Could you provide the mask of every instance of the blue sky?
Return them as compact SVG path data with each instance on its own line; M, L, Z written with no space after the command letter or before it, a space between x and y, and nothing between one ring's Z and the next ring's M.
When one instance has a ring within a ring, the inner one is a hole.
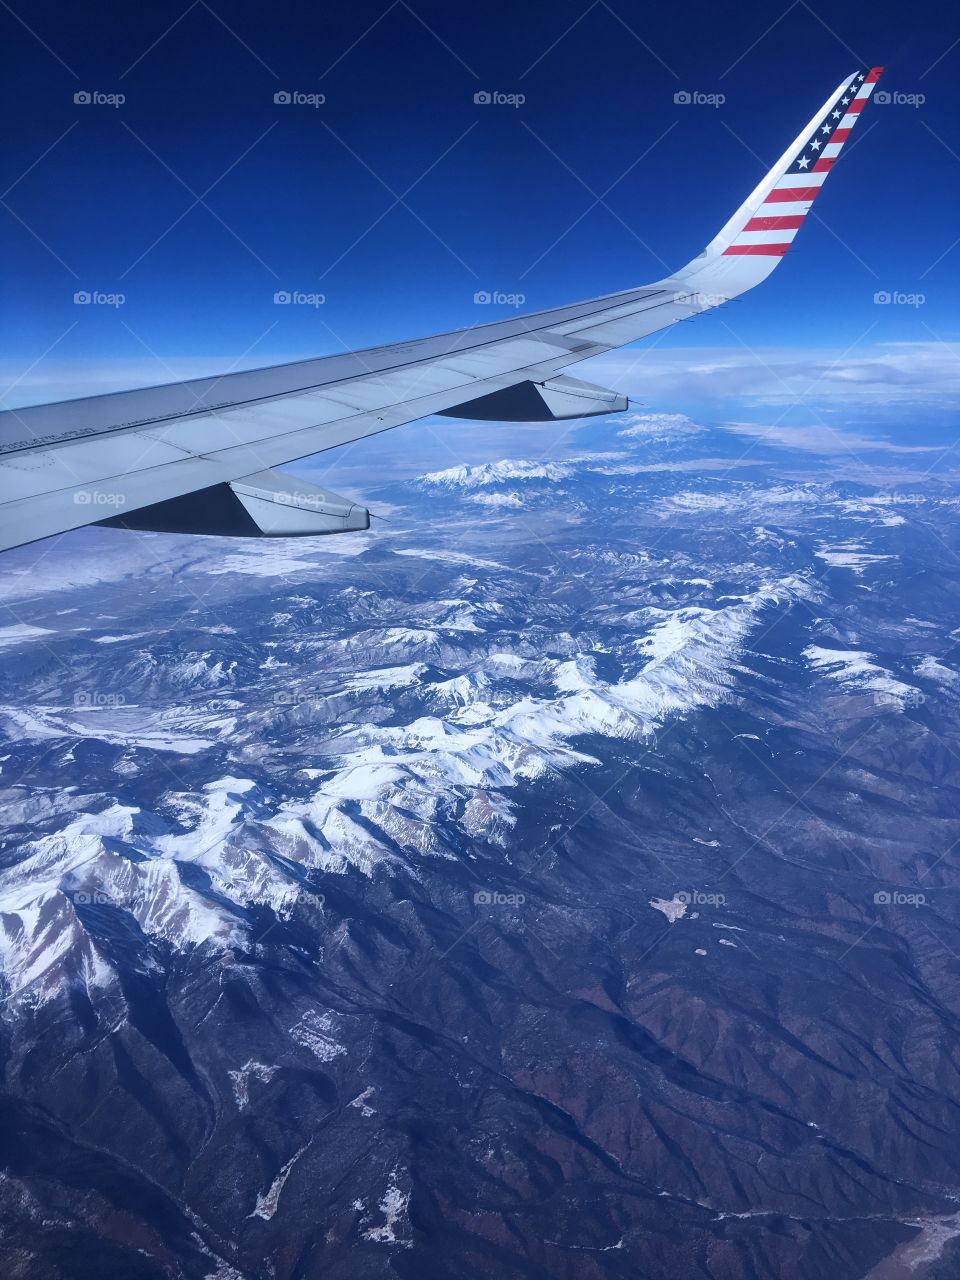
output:
M683 381L660 376L684 347L758 369L766 349L812 361L921 356L924 394L952 380L957 358L957 210L960 179L956 97L960 25L945 6L884 4L829 9L818 4L640 5L613 1L460 7L424 0L348 6L186 0L134 10L127 4L17 6L1 12L9 70L2 88L9 128L3 155L3 367L11 404L225 368L335 351L474 323L511 310L473 303L478 290L522 295L531 310L653 280L697 253L839 81L859 65L885 64L881 88L904 100L870 106L791 253L769 282L724 312L672 331L657 343L657 408L685 398ZM124 305L74 305L77 290L124 295ZM277 290L324 295L323 305L275 305ZM877 291L924 296L921 305L874 303ZM475 103L479 91L524 96L522 105ZM325 96L322 106L273 101L277 92ZM81 91L125 97L121 105L73 102ZM683 90L724 98L720 105L677 104Z

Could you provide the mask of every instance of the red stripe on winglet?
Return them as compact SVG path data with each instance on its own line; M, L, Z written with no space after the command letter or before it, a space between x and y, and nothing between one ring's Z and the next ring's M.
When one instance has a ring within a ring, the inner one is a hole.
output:
M859 113L863 108L867 100L866 98L856 98L847 106L847 113L852 114Z
M770 191L763 204L778 202L811 201L820 193L820 186L811 186L809 187L777 187Z
M743 228L744 231L755 231L782 230L800 228L805 215L773 215L771 216L756 216L750 219Z
M825 172L830 170L835 162L835 158L820 158L813 167L813 172Z
M843 143L849 135L851 131L851 127L839 128L835 130L831 138L831 142L838 143Z
M738 245L734 244L727 248L722 256L733 255L760 256L783 256L791 246L787 244L764 244Z
M877 81L884 70L884 67L874 67L869 72L866 78L865 83L871 84Z

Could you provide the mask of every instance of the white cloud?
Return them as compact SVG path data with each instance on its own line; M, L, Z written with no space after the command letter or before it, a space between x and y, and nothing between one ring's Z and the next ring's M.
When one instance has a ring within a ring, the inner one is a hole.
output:
M815 405L883 404L944 406L960 404L960 343L930 342L876 344L842 353L830 349L799 347L757 348L677 348L668 350L648 346L606 354L583 364L579 375L602 381L643 399L680 403L735 400L752 404L781 405L800 402Z
M795 426L742 423L725 423L725 428L733 433L758 438L767 444L804 450L820 454L854 454L880 451L900 454L942 452L942 446L901 444L878 437L868 437L853 431L842 430L826 425Z
M649 413L630 415L626 420L628 425L617 433L620 437L640 438L648 442L662 442L699 433L705 429L681 413Z

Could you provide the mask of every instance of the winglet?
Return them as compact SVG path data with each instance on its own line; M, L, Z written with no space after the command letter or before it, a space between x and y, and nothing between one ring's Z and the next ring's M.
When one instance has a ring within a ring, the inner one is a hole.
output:
M698 258L677 274L686 281L695 276L698 289L710 287L730 298L764 280L790 246L843 147L884 68L864 68L847 77Z

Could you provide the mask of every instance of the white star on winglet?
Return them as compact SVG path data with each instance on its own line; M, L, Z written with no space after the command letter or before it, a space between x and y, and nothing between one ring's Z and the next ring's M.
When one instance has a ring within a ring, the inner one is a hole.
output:
M818 151L821 147L822 143L818 140L816 140L811 143L811 148Z
M798 163L798 167L803 169L807 168L810 162L808 158L804 156L799 159Z
M850 99L846 97L842 99L842 103L843 105L847 105L849 103Z
M838 110L834 110L832 114L832 118L836 119L840 118L841 114Z
M826 133L830 133L831 127L828 123L821 127L821 132Z
M864 80L864 76L861 72L856 78L858 82L862 82Z

